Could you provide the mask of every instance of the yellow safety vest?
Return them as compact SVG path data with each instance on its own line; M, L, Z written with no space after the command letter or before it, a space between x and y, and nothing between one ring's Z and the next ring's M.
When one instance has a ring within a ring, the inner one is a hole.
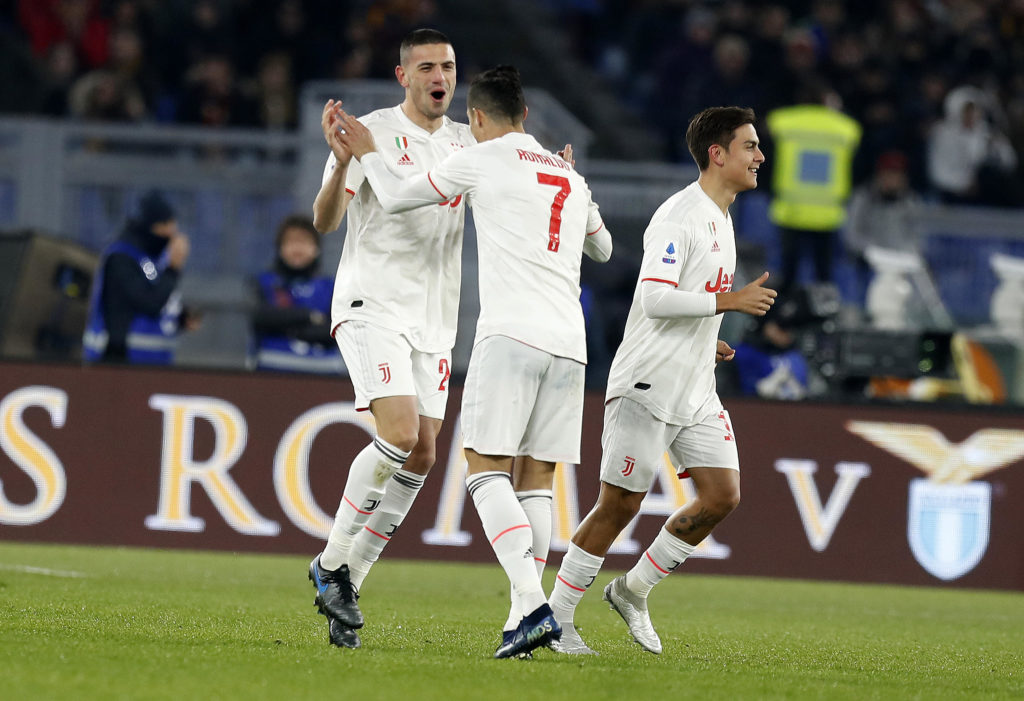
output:
M774 143L773 153L768 155L773 161L773 185L775 196L769 207L769 217L775 224L789 228L817 231L832 231L844 224L846 213L844 204L851 191L852 158L861 136L861 127L854 119L821 105L799 105L773 110L767 117L767 124Z

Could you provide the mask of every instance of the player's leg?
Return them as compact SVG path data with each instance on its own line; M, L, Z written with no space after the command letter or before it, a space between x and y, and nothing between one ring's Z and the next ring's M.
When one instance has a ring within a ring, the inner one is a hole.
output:
M522 610L528 612L516 633L515 640L498 648L495 657L516 656L544 643L547 638L560 633L548 607L533 558L533 535L528 519L514 492L510 473L514 456L520 453L520 447L537 395L537 387L552 356L502 336L492 336L479 342L474 349L467 373L462 410L463 442L468 465L467 485L487 537L511 584Z
M629 572L613 581L605 590L605 597L627 622L634 637L645 649L656 653L661 651L661 644L651 624L647 608L647 598L652 588L685 561L699 544L739 503L739 471L735 440L727 413L723 409L692 427L682 430L670 446L670 453L676 466L703 465L685 468L695 484L697 497L684 505L671 516L648 548Z
M376 421L376 436L352 461L343 494L324 551L311 563L309 575L317 591L316 603L321 612L353 628L361 627L364 620L356 602L356 589L350 578L348 559L353 541L379 506L388 481L404 464L418 439L419 418L408 345L400 335L387 332L361 322L347 322L339 326L336 336L352 380L358 408L369 408Z
M351 580L357 589L361 589L368 572L395 534L409 512L425 481L426 477L435 460L435 444L442 422L437 419L420 415L419 439L402 468L397 471L388 482L379 507L373 513L353 541L348 558Z
M413 350L410 356L417 398L418 422L418 438L404 466L394 474L387 484L381 504L358 534L352 546L348 560L352 581L357 588L361 588L366 575L409 512L435 462L436 442L446 410L450 372L450 352L428 353Z
M377 436L352 461L343 494L326 544L321 554L310 565L310 576L318 590L318 604L324 612L355 628L363 626L363 618L357 603L357 587L352 581L348 564L351 550L356 537L381 504L388 481L401 469L413 445L408 436L418 421L415 398L409 395L374 399L370 404L377 424Z
M533 556L533 534L527 517L515 495L511 481L512 456L484 456L471 449L465 449L468 466L467 486L482 523L484 532L511 584L514 596L518 599L520 609L527 612L512 635L503 637L503 641L495 653L495 657L502 658L519 656L559 636L561 632L550 612Z
M552 520L552 490L555 467L555 463L536 460L528 456L520 456L515 458L513 469L513 489L531 527L533 538L533 553L538 575L542 578L550 547ZM510 593L511 603L509 613L503 628L503 639L514 633L526 612L521 610L519 600L513 589Z
M613 542L639 511L642 500L660 468L662 456L672 431L666 424L656 421L645 408L631 400L617 397L606 405L602 438L601 486L597 503L576 530L560 567L549 601L557 619L565 631L574 630L574 612L585 593L595 579Z

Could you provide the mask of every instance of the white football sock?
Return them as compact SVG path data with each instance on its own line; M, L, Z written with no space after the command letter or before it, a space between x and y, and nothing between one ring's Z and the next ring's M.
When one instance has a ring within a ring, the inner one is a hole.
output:
M333 570L347 563L353 541L370 517L379 507L388 481L403 465L410 454L389 444L378 436L356 456L351 465L343 495L326 545L320 559L321 565L325 570Z
M479 473L467 477L466 484L475 505L485 533L519 600L521 609L528 614L546 602L534 560L532 530L526 516L513 491L509 474L497 471Z
M364 527L356 536L349 553L348 559L351 581L359 589L367 574L408 513L425 480L425 476L410 472L403 469L397 471L387 483L384 496L379 507L369 519Z
M532 528L534 557L538 574L542 582L543 572L550 548L552 515L552 490L526 490L514 492ZM503 630L514 630L526 612L520 610L518 599L510 590L511 604L509 614L505 624Z
M654 586L686 560L696 547L681 540L662 528L653 542L626 576L625 584L633 593L645 598Z
M594 581L604 562L604 558L589 553L571 542L562 560L549 601L556 619L564 626L573 624L575 610L586 591Z

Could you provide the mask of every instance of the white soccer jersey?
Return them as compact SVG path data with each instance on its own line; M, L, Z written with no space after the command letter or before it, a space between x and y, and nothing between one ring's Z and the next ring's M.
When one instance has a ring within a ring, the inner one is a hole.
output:
M464 224L464 202L457 198L448 203L397 214L384 213L357 160L351 160L346 176L346 190L353 196L347 210L348 228L335 282L332 310L333 324L357 318L405 335L412 346L421 352L434 353L450 350L455 344L461 276L461 253ZM445 118L442 126L432 134L415 125L398 106L373 112L359 119L373 134L381 157L398 172L412 174L425 172L453 152L475 143L468 126ZM324 183L337 163L332 152L324 170Z
M475 343L492 335L503 335L555 355L586 363L584 319L580 302L580 264L586 237L603 229L603 223L585 180L565 161L542 147L531 135L513 132L461 151L429 171L428 177L441 196L448 199L464 192L470 198L478 240L480 309Z
M646 316L641 306L641 288L645 280L659 281L689 292L708 293L729 292L732 287L736 259L733 220L711 200L698 183L694 182L661 205L654 215L644 235L644 256L623 338L611 366L606 398L627 397L641 403L657 418L668 423L689 426L722 407L714 383L715 356L722 315L663 319L653 319Z

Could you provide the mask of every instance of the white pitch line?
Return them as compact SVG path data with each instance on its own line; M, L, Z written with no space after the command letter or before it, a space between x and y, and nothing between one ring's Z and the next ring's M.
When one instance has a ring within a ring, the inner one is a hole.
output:
M60 570L36 567L24 565L12 565L0 564L0 570L42 575L47 576L70 578L83 578L89 576L84 573L74 571Z

